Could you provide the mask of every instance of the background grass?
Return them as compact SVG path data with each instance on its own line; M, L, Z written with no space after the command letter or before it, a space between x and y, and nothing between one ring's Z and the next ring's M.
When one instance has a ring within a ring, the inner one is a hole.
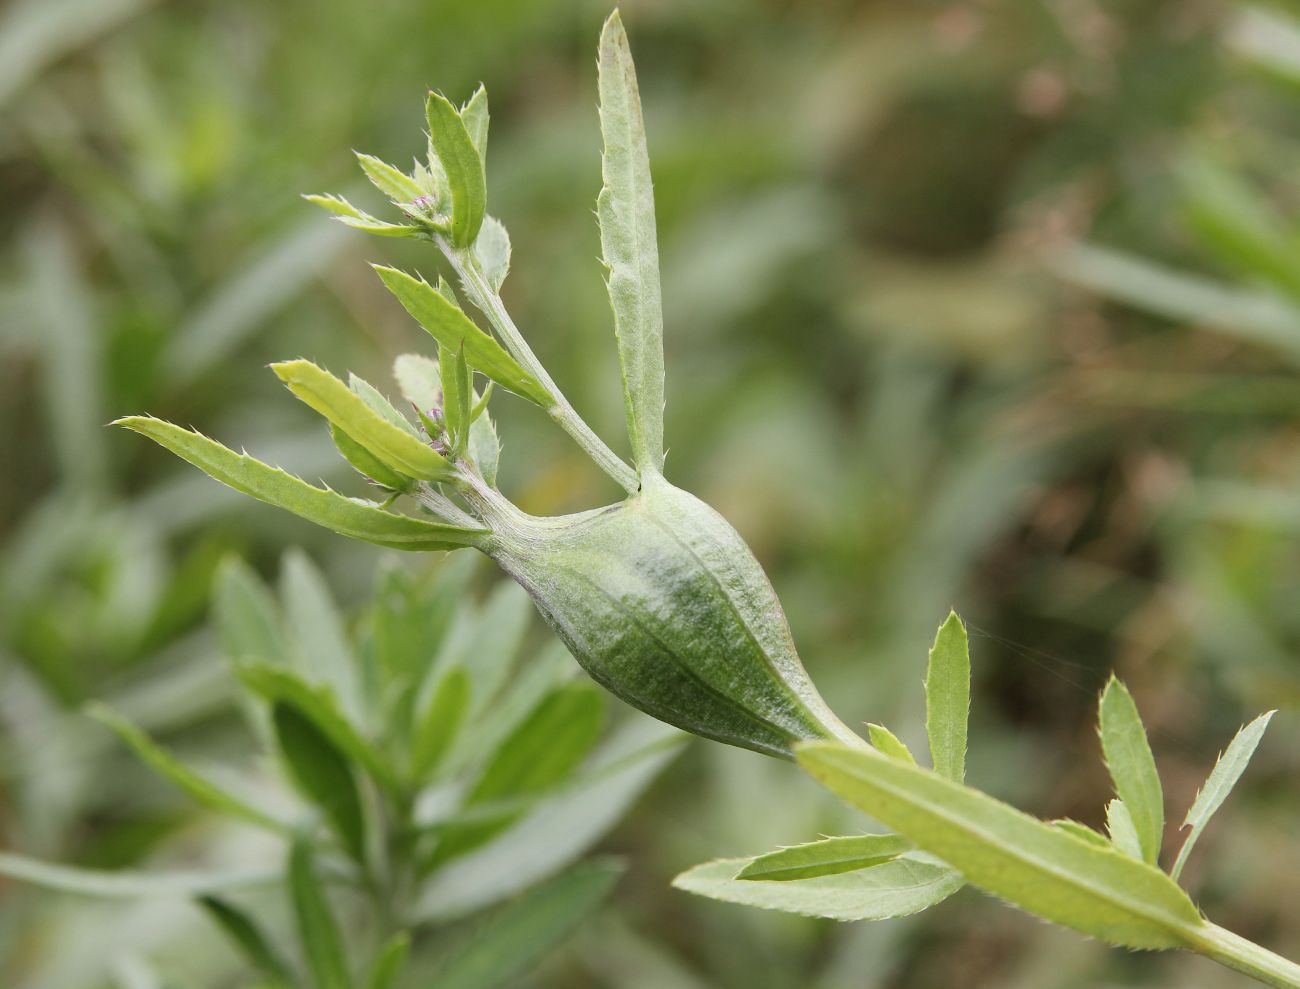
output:
M1035 812L1100 824L1107 787L1094 730L1095 694L1112 668L1128 682L1150 726L1176 825L1218 750L1259 709L1283 708L1251 771L1185 873L1215 920L1295 957L1300 944L1293 880L1300 871L1300 553L1300 189L1300 27L1282 5L1078 0L892 3L632 0L623 7L640 73L656 181L667 322L669 476L717 506L753 544L783 598L806 664L844 719L886 721L910 742L921 737L924 648L951 604L970 621L976 680L970 778ZM383 381L392 356L428 344L364 266L368 258L434 270L430 253L365 239L319 217L296 193L358 188L351 146L400 162L419 151L423 87L464 99L481 79L491 92L490 200L515 242L506 300L559 383L607 438L619 437L622 416L592 208L600 180L593 49L606 6L592 2L20 0L0 15L0 203L0 831L5 847L87 865L122 866L178 855L214 834L77 713L84 700L109 697L188 752L225 757L241 743L206 614L212 572L231 549L270 573L284 547L305 546L344 601L363 601L380 551L349 544L226 492L137 438L102 428L115 415L148 410L352 491L324 432L262 366L299 355ZM611 910L520 986L664 987L1213 986L1241 983L1198 960L1110 952L966 892L921 918L875 926L803 921L695 899L667 888L672 874L703 859L803 840L855 820L786 765L696 742L606 844L633 863ZM124 911L0 885L0 983L24 988L107 984L117 947L167 914L165 904ZM531 511L561 512L615 495L564 436L520 403L500 402L504 487ZM189 986L233 985L162 940L146 952Z

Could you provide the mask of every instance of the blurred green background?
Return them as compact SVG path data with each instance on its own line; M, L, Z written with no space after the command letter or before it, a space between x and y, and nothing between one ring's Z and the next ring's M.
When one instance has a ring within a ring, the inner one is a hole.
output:
M1219 749L1258 710L1283 709L1246 780L1204 840L1185 875L1215 920L1293 957L1300 953L1300 542L1300 24L1287 7L1205 0L1000 0L915 4L735 0L630 0L623 8L641 78L656 186L667 325L669 477L719 508L751 542L782 596L807 667L844 719L886 721L908 741L920 737L924 650L950 605L969 619L976 675L970 779L1036 813L1100 824L1108 789L1094 729L1095 694L1112 668L1133 688L1167 781L1172 832ZM382 551L349 543L230 493L139 438L103 428L115 416L148 410L356 494L324 431L262 365L299 355L385 383L392 356L429 344L366 268L366 259L435 271L433 252L364 238L315 213L298 192L360 192L351 147L400 163L421 151L421 93L431 85L462 101L481 79L492 96L489 208L509 226L515 251L506 302L563 389L609 440L621 436L621 402L593 208L599 177L594 48L606 3L490 0L17 0L0 17L0 846L102 868L135 865L203 839L182 799L152 783L79 707L106 697L188 752L227 753L232 690L207 618L212 575L231 551L273 578L285 548L303 546L344 603L364 604ZM1243 981L1198 959L1113 952L966 891L924 916L873 926L810 921L697 899L668 888L672 875L702 860L806 840L856 820L786 765L696 741L603 844L631 862L611 906L520 987L906 989L936 987L1235 986ZM124 911L0 883L0 983L22 989L107 985L116 950L148 950L166 905ZM591 506L616 494L567 439L521 402L499 401L503 489L537 513ZM61 957L74 942L101 966L77 969Z

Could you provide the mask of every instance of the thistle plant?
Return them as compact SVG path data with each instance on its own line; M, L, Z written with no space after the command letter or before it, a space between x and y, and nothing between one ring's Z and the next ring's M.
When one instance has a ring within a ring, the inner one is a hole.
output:
M643 712L704 737L789 759L894 833L831 839L753 859L713 862L679 878L679 886L721 898L840 919L882 919L921 911L969 883L1039 916L1117 945L1142 949L1184 948L1206 955L1275 986L1300 987L1300 968L1207 922L1176 880L1196 838L1245 765L1268 717L1252 723L1230 747L1188 816L1190 835L1169 876L1158 867L1164 800L1140 718L1123 685L1112 681L1101 701L1101 734L1118 795L1109 807L1107 835L1075 822L1039 822L964 784L969 667L964 628L954 615L943 625L931 654L926 690L932 769L921 768L899 738L875 724L862 740L835 717L806 675L772 586L741 537L716 511L664 478L662 321L652 184L634 68L618 14L606 22L598 53L604 184L596 205L615 328L632 462L626 463L586 424L537 359L503 303L500 291L512 260L507 229L486 211L487 96L482 87L460 108L436 92L427 97L428 155L408 173L368 155L359 156L362 170L398 211L392 221L378 218L333 195L306 197L360 232L432 243L454 277L454 283L376 265L380 280L436 342L437 357L399 356L393 372L414 422L364 380L343 381L307 360L272 365L291 392L325 418L341 454L380 492L376 501L352 499L293 477L192 431L146 416L119 420L238 490L354 538L411 552L471 548L486 554L527 591L543 617L593 679ZM555 519L530 516L508 500L495 484L500 450L488 405L499 389L542 409L627 493L618 504ZM489 334L462 308L462 297L482 317Z

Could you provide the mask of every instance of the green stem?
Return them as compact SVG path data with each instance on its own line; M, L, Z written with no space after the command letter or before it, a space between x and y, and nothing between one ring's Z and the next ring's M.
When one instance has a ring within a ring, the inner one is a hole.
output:
M500 296L488 282L475 260L466 252L456 250L439 235L436 242L460 277L472 303L486 316L510 353L553 397L555 403L546 410L552 419L565 430L592 459L602 469L630 494L636 493L640 486L639 476L601 440L579 415L561 392L531 349L509 315Z
M1260 982L1278 989L1300 989L1300 966L1242 937L1214 924L1207 922L1199 928L1188 933L1189 948L1225 966L1252 977Z

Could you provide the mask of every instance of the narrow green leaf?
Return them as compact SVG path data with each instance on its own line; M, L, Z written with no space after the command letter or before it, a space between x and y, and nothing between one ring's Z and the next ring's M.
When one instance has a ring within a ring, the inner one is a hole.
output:
M926 702L926 725L933 767L940 775L959 783L964 780L968 730L971 672L966 629L956 613L952 611L939 630L930 651L925 684Z
M151 417L128 417L115 422L150 438L219 481L243 493L293 513L340 534L391 548L415 551L450 550L465 546L480 546L487 530L471 529L420 520L382 510L375 505L345 497L327 489L314 487L295 477L245 455L240 455L200 434Z
M362 767L377 783L391 790L398 786L396 771L383 754L353 726L343 713L333 693L327 686L310 684L293 671L261 664L242 664L235 670L242 683L272 703L291 705L351 761Z
M423 190L414 180L393 166L371 155L358 152L354 152L363 171L377 189L395 203L408 203L424 194Z
M793 881L862 870L894 860L904 853L915 850L912 842L898 835L869 834L854 836L835 837L785 848L753 858L735 875L735 879L774 881Z
M358 230L380 236L397 237L405 237L422 232L423 228L412 224L394 224L383 221L359 209L343 198L331 194L321 195L309 194L302 197L308 201L335 214L335 218L346 225Z
M289 868L289 883L292 905L301 943L311 974L314 989L350 989L351 983L343 942L316 871L312 849L306 836L298 836L292 845Z
M508 273L511 256L511 244L507 230L501 222L492 216L486 216L482 227L474 244L474 254L480 268L493 289L499 291Z
M415 437L420 438L419 430L377 389L366 381L353 373L349 373L348 387L376 413L391 424Z
M472 938L446 960L432 982L440 989L491 989L528 970L562 942L606 900L622 871L621 866L603 861L590 861L579 865L496 912L479 925Z
M1106 810L1107 818L1107 830L1112 844L1121 852L1140 861L1144 860L1143 850L1137 830L1130 812L1122 799L1114 798L1108 802Z
M403 396L411 405L427 414L431 409L442 406L440 373L437 362L421 354L402 354L394 360L393 375Z
M285 824L258 810L190 769L157 744L128 719L102 704L93 703L87 707L87 714L114 732L136 755L140 760L181 790L198 804L221 813L233 816L260 827L281 833L286 830Z
M485 174L483 160L459 112L446 98L437 93L429 92L426 104L430 143L446 175L451 199L451 239L454 246L465 248L473 244L482 223L486 204ZM486 105L482 116L486 122ZM484 122L484 139L486 135L486 126Z
M1061 819L1050 822L1053 827L1100 847L1109 847L1111 843L1106 836L1082 823L1069 819Z
M488 96L485 88L481 83L471 97L464 105L460 112L461 118L480 159L486 164L486 155L489 125Z
M965 884L958 872L925 856L912 853L857 871L779 882L768 882L737 878L756 860L742 858L717 860L703 864L677 876L673 881L674 887L717 900L808 916L847 921L881 920L912 915L941 902Z
M223 560L217 571L214 584L214 609L217 628L226 656L233 660L277 664L287 663L289 651L277 605L270 591L257 575L242 559L232 555Z
M463 668L455 667L444 674L433 693L431 701L418 720L412 746L411 775L416 784L426 782L450 750L455 741L469 708L470 696L470 678Z
M204 895L196 901L214 923L220 928L254 968L278 989L286 989L295 983L290 969L272 946L256 921L244 911L225 900L212 895Z
M405 492L413 487L414 483L413 479L390 468L337 426L330 423L330 433L336 447L353 468L357 470L362 476L382 487L392 490Z
M1139 948L1168 948L1186 944L1186 933L1202 926L1201 916L1184 893L1160 870L1050 826L980 792L930 772L883 757L871 749L817 742L799 745L796 757L808 772L841 797L960 871L968 881L1038 916L1115 944Z
M465 360L463 343L460 347L454 348L439 342L439 363L444 403L443 411L448 432L457 456L463 455L468 441L468 432L473 396L469 367Z
M1192 849L1208 822L1227 798L1246 769L1265 732L1275 711L1270 711L1258 717L1241 729L1218 759L1205 784L1200 790L1187 814L1182 827L1191 829L1179 853L1171 874L1177 881Z
M916 764L915 758L908 747L888 729L882 725L871 723L868 726L868 737L871 745L884 754L912 765Z
M282 562L279 585L294 667L303 680L327 687L339 709L352 722L361 725L364 713L359 665L355 651L346 630L344 618L319 567L305 551L295 547L285 552Z
M511 357L497 341L482 331L454 303L449 301L432 286L399 270L375 264L374 269L386 286L415 320L441 344L456 348L463 344L467 360L471 366L503 387L545 408L551 407L555 402L549 392Z
M485 481L491 486L496 486L500 455L500 443L494 423L484 408L473 416L469 437L469 454ZM487 400L488 394L485 390L483 401ZM488 384L489 391L493 383Z
M623 378L628 429L636 464L642 472L658 473L662 470L664 389L663 326L653 190L636 74L625 32L617 9L606 21L600 41L598 58L601 131L604 143L602 172L604 184L596 203L610 300L614 315Z
M400 931L385 941L376 955L366 982L366 989L393 989L396 985L409 953L411 938L408 931Z
M1106 763L1118 794L1131 816L1145 861L1154 864L1158 861L1163 837L1164 823L1163 793L1155 763L1141 719L1131 695L1121 682L1112 676L1101 696L1099 719L1102 746Z
M0 876L57 891L106 898L137 899L147 897L185 897L271 884L280 878L279 870L249 869L202 872L164 872L154 873L120 870L111 871L79 868L46 862L13 853L0 852Z
M544 792L562 783L589 754L600 733L605 711L604 697L594 685L585 681L575 681L555 687L498 747L464 802L467 808ZM436 866L483 844L509 826L519 816L517 812L504 811L479 822L451 826L443 830L432 861Z
M280 701L272 707L272 718L279 746L292 776L301 791L321 809L345 848L354 859L361 861L365 855L365 820L361 795L355 778L345 756L317 726L297 708Z
M392 469L408 476L428 480L445 480L455 475L448 461L427 445L383 418L342 381L309 361L295 360L271 364L272 368L295 396L344 431Z

